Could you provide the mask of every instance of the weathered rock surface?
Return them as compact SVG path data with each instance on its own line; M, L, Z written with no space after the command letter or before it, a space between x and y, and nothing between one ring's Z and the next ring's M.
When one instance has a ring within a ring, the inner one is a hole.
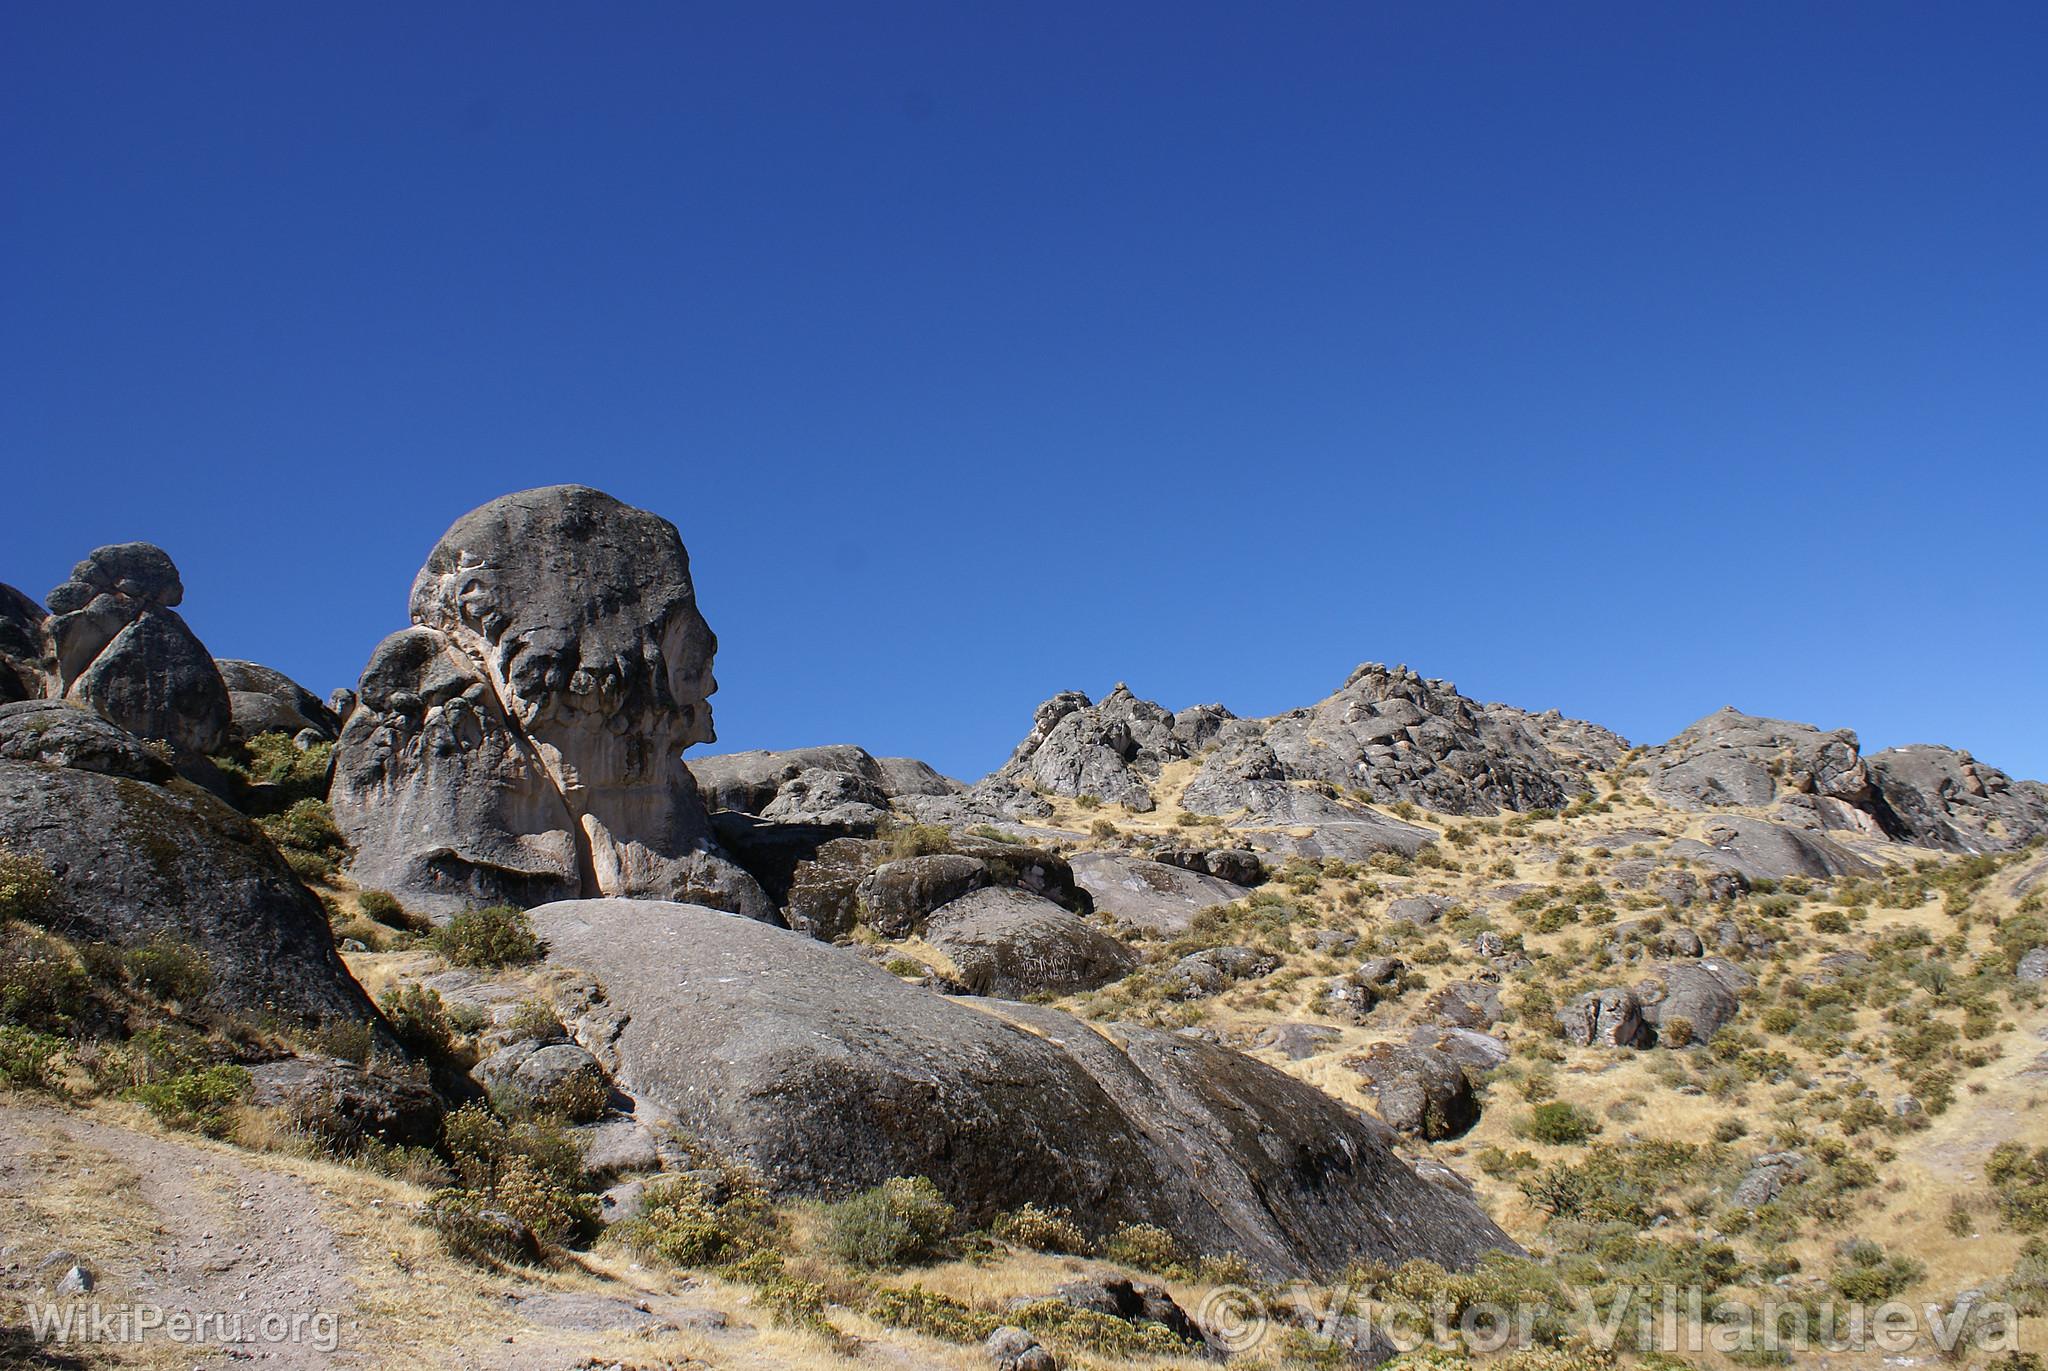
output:
M961 783L943 776L921 761L911 758L876 758L855 745L832 745L777 751L758 750L693 758L687 763L709 807L765 816L779 801L786 812L803 808L799 796L783 796L783 789L807 773L833 773L865 784L886 811L892 801L909 798L958 795L966 789ZM814 775L807 785L821 784Z
M2048 832L2048 786L2036 781L2019 781L1963 752L1930 744L1882 750L1866 759L1883 806L1887 830L1902 840L1953 851L1979 852L2012 850Z
M1193 756L1231 716L1219 706L1200 707L1175 715L1154 702L1140 700L1121 682L1098 704L1079 691L1067 691L1038 706L1031 730L1011 758L993 777L1016 787L1069 797L1089 796L1145 813L1157 807L1151 788L1166 763Z
M1098 988L1128 974L1137 964L1137 956L1126 946L1052 901L1016 888L981 888L959 897L930 914L923 937L952 963L969 994L1018 1000L1035 994L1063 994Z
M1347 1066L1358 1073L1374 1096L1379 1117L1397 1131L1431 1141L1460 1136L1477 1122L1480 1112L1477 1098L1461 1064L1452 1055L1429 1046L1381 1042L1344 1061Z
M341 717L323 701L283 673L256 663L234 659L216 659L216 666L229 693L234 729L245 738L272 731L296 735L310 728L324 740L332 741L340 735Z
M1187 931L1198 912L1242 898L1250 893L1248 887L1179 866L1120 853L1094 852L1077 854L1069 859L1076 879L1090 894L1097 909L1108 912L1124 924L1158 933L1171 934Z
M251 1068L251 1105L275 1109L329 1146L342 1150L371 1137L387 1144L431 1147L439 1140L443 1108L423 1074L393 1070L385 1063L372 1070L350 1062L318 1056L300 1056L257 1064Z
M1854 731L1824 731L1807 724L1750 716L1726 707L1690 726L1647 757L1645 789L1652 797L1680 809L1777 805L1780 819L1804 828L1844 830L1953 851L2006 851L2048 831L2048 785L2016 780L1958 750L1920 744L1863 756Z
M170 776L164 764L113 725L85 711L45 701L0 706L0 751L37 760L0 760L0 845L42 857L58 877L59 897L45 922L77 941L104 941L131 948L166 940L189 945L205 959L211 976L206 1000L228 1010L282 1014L305 1021L383 1022L334 952L326 913L254 824L202 790Z
M1187 954L1169 968L1165 978L1171 996L1183 1000L1205 998L1220 993L1234 983L1270 974L1278 968L1278 958L1249 947L1239 946L1222 946Z
M1752 977L1717 957L1695 962L1671 962L1655 968L1650 978L1632 988L1643 1020L1655 1031L1660 1045L1680 1047L1703 1044L1737 1015L1740 992L1754 982ZM1681 1031L1673 1026L1680 1020L1687 1026Z
M1191 1252L1238 1252L1270 1273L1334 1272L1360 1256L1398 1261L1419 1255L1458 1267L1509 1241L1470 1204L1426 1184L1392 1156L1366 1121L1313 1089L1240 1055L1175 1034L1128 1027L1107 1035L1055 1011L997 1001L954 1002L908 986L842 949L700 907L586 900L534 911L552 963L593 975L606 993L573 1017L576 1035L641 1102L672 1113L688 1132L751 1163L777 1193L840 1196L899 1175L928 1175L973 1222L1026 1202L1068 1210L1095 1235L1128 1221L1157 1223Z
M184 594L176 567L163 550L147 543L126 543L98 548L75 566L70 579L49 592L49 616L39 621L18 591L10 594L4 613L11 676L25 688L20 698L67 698L83 704L129 732L196 755L217 751L227 740L232 715L227 690L209 654L175 610ZM33 678L27 649L37 648Z
M1563 1040L1574 1045L1625 1048L1647 1047L1653 1042L1654 1035L1635 994L1626 988L1612 987L1583 993L1559 1010L1556 1016Z
M720 852L681 749L714 738L709 697L715 639L696 606L686 550L672 523L583 486L556 486L502 497L459 519L434 549L412 587L413 626L379 644L361 680L358 706L341 732L330 799L337 823L356 848L352 876L440 915L479 902L534 903L584 893L697 900L765 919L776 916L759 884Z
M47 615L42 606L13 586L0 584L0 704L44 698L50 693L55 676L55 664L46 630Z
M1747 816L1719 816L1703 830L1700 837L1675 840L1666 849L1671 855L1689 857L1701 863L1737 873L1747 881L1785 879L1796 876L1819 879L1872 874L1876 867L1827 837Z

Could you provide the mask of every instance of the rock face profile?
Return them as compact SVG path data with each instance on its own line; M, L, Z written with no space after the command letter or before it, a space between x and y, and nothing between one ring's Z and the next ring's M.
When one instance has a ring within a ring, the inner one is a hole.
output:
M356 849L351 875L438 914L481 902L535 903L592 894L699 901L761 918L774 909L755 881L720 853L694 781L679 759L683 747L712 740L713 635L697 607L684 544L671 522L583 486L556 486L504 496L464 516L440 539L412 586L411 627L387 637L371 655L338 745L330 800L338 825Z
M49 592L47 612L12 587L0 587L0 702L39 699L67 699L86 706L129 733L196 755L218 751L227 741L232 718L227 688L210 655L175 610L184 595L177 567L160 547L138 542L99 547L76 565L69 579Z
M339 714L321 699L283 673L257 663L232 659L218 659L215 663L228 690L235 730L245 738L268 732L281 732L296 736L310 731L318 741L334 741L342 727Z
M589 977L571 1027L622 1088L723 1152L746 1159L776 1193L838 1197L897 1176L927 1176L974 1221L1028 1202L1065 1209L1098 1234L1130 1221L1161 1225L1190 1253L1237 1252L1270 1274L1333 1273L1355 1259L1426 1257L1457 1268L1511 1242L1468 1201L1423 1181L1389 1152L1382 1133L1352 1110L1274 1069L1190 1037L1130 1026L1099 1031L1058 1011L996 1001L957 1002L908 985L844 949L700 907L601 900L545 905L532 915L554 965Z
M1774 807L1782 822L1809 829L1842 831L1952 851L1985 852L2013 849L2048 831L2048 785L2015 779L1959 750L1919 744L1863 756L1853 730L1823 731L1811 725L1747 715L1726 707L1694 723L1646 758L1645 792L1671 807L1694 811L1726 807Z
M209 999L228 1009L277 1013L305 1021L382 1022L336 954L325 912L253 823L204 791L175 777L169 764L138 739L83 708L62 701L24 701L0 706L0 847L40 857L57 877L58 900L39 920L81 942L107 942L132 949L165 940L192 947L206 959Z

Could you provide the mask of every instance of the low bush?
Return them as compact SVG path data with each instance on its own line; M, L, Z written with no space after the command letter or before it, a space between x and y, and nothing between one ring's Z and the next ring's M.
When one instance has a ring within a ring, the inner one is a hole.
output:
M397 898L382 890L364 890L358 896L357 903L362 914L371 920L386 927L402 931L420 933L429 931L432 926L430 921L405 909Z
M53 1064L64 1045L62 1040L51 1035L15 1026L0 1026L0 1088L48 1090L56 1087Z
M829 1254L849 1265L873 1269L885 1269L933 1261L944 1255L956 1212L928 1178L895 1178L827 1208L824 1241Z
M1993 1148L1986 1167L1986 1179L1993 1189L1994 1198L2006 1223L2020 1232L2039 1232L2048 1229L2048 1146L2040 1147L2031 1153L2018 1141L2006 1141Z
M130 1094L167 1126L224 1138L232 1129L232 1110L246 1098L252 1085L248 1070L228 1063L189 1071L134 1087Z
M203 998L212 985L212 972L204 955L193 946L162 937L145 946L127 951L123 956L123 965L130 982L157 1000L189 1006Z
M905 1288L886 1288L877 1292L867 1305L866 1312L870 1318L891 1327L906 1329L955 1344L972 1345L982 1343L1003 1324L1004 1320L944 1295L913 1286Z
M56 878L45 860L40 855L16 853L0 847L0 920L42 921L48 917L58 897L59 888Z
M414 1055L430 1059L446 1058L454 1053L454 1038L441 997L435 990L410 982L388 987L378 1001L378 1007L390 1024L401 1045Z
M1537 1142L1555 1145L1568 1145L1584 1143L1602 1129L1599 1120L1583 1109L1569 1102L1554 1101L1536 1105L1529 1117L1526 1127L1527 1136Z
M554 1119L503 1120L480 1105L467 1105L447 1117L443 1139L461 1188L476 1203L449 1201L457 1212L472 1208L503 1211L531 1230L537 1242L548 1245L566 1243L596 1230L596 1204L583 1190L584 1174L580 1144Z
M1111 1234L1104 1246L1104 1255L1110 1261L1136 1269L1164 1276L1177 1277L1186 1271L1186 1259L1171 1234L1153 1224L1126 1224Z
M93 983L76 955L65 941L25 923L0 922L0 1021L61 1035L71 1032L79 1020L90 1016L93 999Z
M1892 1299L1921 1279L1925 1272L1923 1264L1910 1258L1888 1255L1880 1244L1864 1240L1857 1240L1849 1244L1842 1261L1829 1275L1829 1285L1846 1298L1857 1303L1876 1304Z
M512 906L493 906L464 911L430 936L431 945L450 961L461 966L496 968L533 962L545 951L525 912Z
M1016 1246L1039 1252L1070 1254L1086 1254L1089 1242L1081 1231L1062 1211L1046 1211L1028 1203L1018 1209L997 1216L989 1228L995 1237Z
M643 1192L643 1208L639 1216L613 1226L609 1236L638 1254L688 1268L721 1267L773 1248L778 1236L774 1211L757 1186L744 1176L715 1170L664 1177L649 1184Z

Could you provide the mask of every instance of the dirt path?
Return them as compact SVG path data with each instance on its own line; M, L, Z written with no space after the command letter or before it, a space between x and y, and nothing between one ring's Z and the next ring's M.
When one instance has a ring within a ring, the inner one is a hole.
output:
M148 1134L52 1108L13 1105L0 1110L0 1236L8 1246L6 1280L22 1299L37 1299L61 1277L68 1261L47 1262L51 1251L69 1250L93 1272L98 1284L87 1300L108 1309L147 1306L194 1317L215 1316L199 1340L205 1352L160 1335L116 1349L116 1364L216 1367L256 1364L281 1368L362 1364L349 1350L354 1321L349 1259L321 1215L321 1201L313 1186L241 1161L227 1152Z

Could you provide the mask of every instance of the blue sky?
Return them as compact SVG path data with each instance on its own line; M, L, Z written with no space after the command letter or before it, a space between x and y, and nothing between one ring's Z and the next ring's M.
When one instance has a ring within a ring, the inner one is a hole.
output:
M463 511L509 489L577 480L664 513L683 529L720 651L719 748L853 741L973 776L1001 762L1040 698L1070 686L1268 714L1320 698L1360 660L1406 661L1479 697L1578 714L1654 742L1721 704L1861 730L1866 746L1946 741L2021 775L2048 776L2043 610L2048 414L2048 9L2032 4L1203 4L10 5L0 12L0 437L7 511L0 577L40 596L92 545L142 537L166 546L185 572L188 617L217 655L261 658L323 691L353 680L438 534Z

